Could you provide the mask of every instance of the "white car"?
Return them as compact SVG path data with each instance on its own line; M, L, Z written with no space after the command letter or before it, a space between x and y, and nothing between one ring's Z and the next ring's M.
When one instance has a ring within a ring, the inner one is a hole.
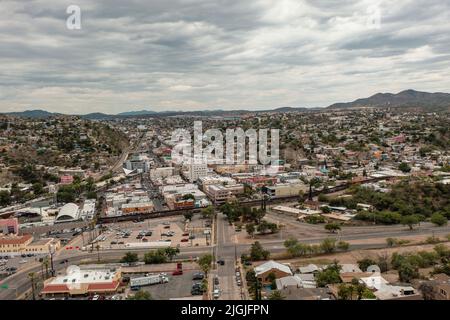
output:
M24 264L28 262L27 260L23 260L19 261L19 264Z
M219 289L215 289L213 292L213 297L214 299L218 299L220 296L220 291Z
M100 298L100 296L98 295L94 295L92 299L93 300L99 300Z

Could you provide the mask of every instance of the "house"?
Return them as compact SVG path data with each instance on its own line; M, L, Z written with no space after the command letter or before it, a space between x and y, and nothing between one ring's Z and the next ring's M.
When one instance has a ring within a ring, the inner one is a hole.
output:
M309 265L303 267L299 267L299 272L302 274L310 274L315 273L321 270L317 265L313 264L309 264Z
M357 266L359 265L353 264L341 264L340 263L341 267L340 273L360 273L363 271Z
M378 300L392 300L397 299L418 300L422 300L421 295L416 292L414 288L410 286L396 285L392 285L386 280L381 276L381 274L377 272L368 277L364 277L360 278L360 282L366 285L370 289L371 289Z
M271 260L262 264L258 266L254 269L256 276L261 283L266 284L270 283L270 279L269 274L275 274L275 279L279 279L288 276L292 276L292 272L289 266L279 263L275 261Z
M335 299L329 289L325 288L303 288L287 287L287 288L279 290L282 296L287 300L330 300Z
M450 300L450 278L448 275L444 274L437 274L429 281L424 282L427 286L431 287L432 290L431 295L434 301L435 300Z

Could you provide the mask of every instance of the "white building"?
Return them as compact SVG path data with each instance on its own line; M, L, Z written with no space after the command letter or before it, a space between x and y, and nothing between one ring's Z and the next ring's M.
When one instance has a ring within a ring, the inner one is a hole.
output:
M191 163L188 168L187 177L188 178L190 182L194 182L198 180L201 177L207 176L208 174L208 168L206 163Z

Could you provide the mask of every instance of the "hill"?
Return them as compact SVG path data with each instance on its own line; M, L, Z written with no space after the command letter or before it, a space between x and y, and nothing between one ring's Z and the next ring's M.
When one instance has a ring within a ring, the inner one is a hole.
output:
M378 93L368 98L358 99L352 102L344 103L336 103L326 108L328 109L358 108L371 107L434 107L441 108L450 107L450 94L446 93L430 93L411 90L406 90L396 94L388 93Z

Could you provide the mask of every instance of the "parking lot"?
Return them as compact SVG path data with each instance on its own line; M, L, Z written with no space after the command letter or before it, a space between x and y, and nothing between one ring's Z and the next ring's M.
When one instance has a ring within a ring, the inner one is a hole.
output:
M28 256L24 255L25 256L12 256L0 255L0 271L1 277L5 277L11 274L15 273L21 269L28 266L34 262L39 261L39 258L46 255L33 255L29 254Z
M98 237L98 244L102 250L128 248L127 244L137 243L152 242L171 241L171 246L189 247L190 246L202 246L206 245L206 237L201 228L190 228L185 232L185 226L184 217L169 217L171 218L151 219L140 222L128 222L112 225Z
M199 297L197 296L192 296L191 291L193 284L196 283L201 282L201 280L193 280L194 274L198 273L201 270L191 269L184 269L183 274L175 276L169 271L173 269L173 265L167 269L167 274L169 278L169 282L167 283L151 285L142 287L141 289L146 291L151 294L153 299L158 300L167 300L176 298ZM144 272L143 274L133 274L130 278L136 277L140 277L145 276ZM126 293L129 294L134 294L134 292L127 288ZM159 269L164 270L164 266L160 266Z

